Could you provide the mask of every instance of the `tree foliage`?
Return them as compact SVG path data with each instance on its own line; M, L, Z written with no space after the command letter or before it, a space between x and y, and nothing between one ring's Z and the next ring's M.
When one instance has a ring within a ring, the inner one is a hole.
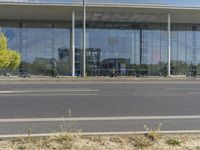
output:
M9 62L10 60L8 67L8 68L13 69L17 69L15 68L19 67L21 60L21 56L18 52L13 50L8 50L10 51L9 54Z
M6 36L2 33L0 33L0 69L16 69L20 64L21 60L21 56L17 51L9 49L7 44L7 40Z
M0 50L7 50L8 46L7 45L7 40L6 36L2 33L0 33Z

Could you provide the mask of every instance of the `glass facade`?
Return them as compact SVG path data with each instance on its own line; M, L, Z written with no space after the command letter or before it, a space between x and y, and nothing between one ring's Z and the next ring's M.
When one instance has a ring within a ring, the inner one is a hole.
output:
M61 75L71 75L70 60L70 30L67 24L59 24L43 23L37 22L13 23L6 23L2 22L1 24L1 30L4 32L8 39L9 48L19 51L22 55L22 62L19 69L27 72L34 75L52 75L56 72Z
M163 76L167 74L168 46L167 24L157 23L158 24L148 23L112 23L88 22L87 32L86 67L87 75L90 76L152 76ZM18 51L22 54L22 61L19 70L24 70L33 75L52 75L56 72L60 75L66 76L71 75L71 28L71 23L27 22L7 22L0 22L1 30L4 32L8 39L9 47ZM171 39L171 46L172 50L171 61L171 73L174 75L190 75L195 74L200 75L200 24L172 24ZM77 23L75 35L75 59L76 75L81 74L82 72L82 30L79 22Z
M135 25L131 24L125 28L116 23L112 24L107 23L109 24L104 24L105 28L96 28L91 25L87 30L87 74L90 75L124 75L139 76L162 75L166 74L167 56L167 36L166 25L162 24L151 24L147 25L137 24ZM81 49L82 44L81 41L82 34L80 29L77 29L76 32L77 33L76 38L77 39L76 46L77 49Z
M180 24L176 25L173 25L172 28L172 53L172 67L174 74L183 74L190 75L196 73L194 74L200 75L200 29L200 25L196 24L195 25L191 24Z

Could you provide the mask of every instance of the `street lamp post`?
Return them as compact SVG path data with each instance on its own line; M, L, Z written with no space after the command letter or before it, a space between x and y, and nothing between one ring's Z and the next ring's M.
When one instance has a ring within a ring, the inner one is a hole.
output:
M168 13L168 76L171 76L171 15L172 14Z
M83 0L83 65L82 76L85 77L86 75L86 4L85 0Z

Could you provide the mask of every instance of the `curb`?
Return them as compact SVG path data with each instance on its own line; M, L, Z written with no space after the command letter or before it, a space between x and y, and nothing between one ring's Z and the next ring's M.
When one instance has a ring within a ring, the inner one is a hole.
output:
M4 81L5 82L11 82L13 81L18 82L16 81L25 82L33 82L37 81L44 82L64 82L62 81L71 82L83 82L104 81L110 81L108 82L117 81L122 81L120 82L129 81L164 81L200 81L200 78L186 77L156 77L158 78L154 77L137 78L135 77L130 78L122 77L113 77L115 78L109 77L90 77L86 78L80 77L79 78L73 77L61 77L57 78L41 77L22 78L15 77L0 77L0 82Z

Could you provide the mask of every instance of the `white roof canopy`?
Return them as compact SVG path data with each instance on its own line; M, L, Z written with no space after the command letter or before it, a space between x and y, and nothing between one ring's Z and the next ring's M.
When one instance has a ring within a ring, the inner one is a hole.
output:
M137 4L133 5L104 4L100 5L87 5L87 21L120 22L144 22L163 23L167 23L167 15L169 12L171 13L172 23L191 23L195 24L200 23L200 8L178 7L169 6L165 5L145 5ZM66 4L49 4L27 3L0 3L0 20L30 20L34 21L36 20L41 21L39 20L46 21L71 21L71 13L74 9L76 12L76 21L82 21L82 5Z

